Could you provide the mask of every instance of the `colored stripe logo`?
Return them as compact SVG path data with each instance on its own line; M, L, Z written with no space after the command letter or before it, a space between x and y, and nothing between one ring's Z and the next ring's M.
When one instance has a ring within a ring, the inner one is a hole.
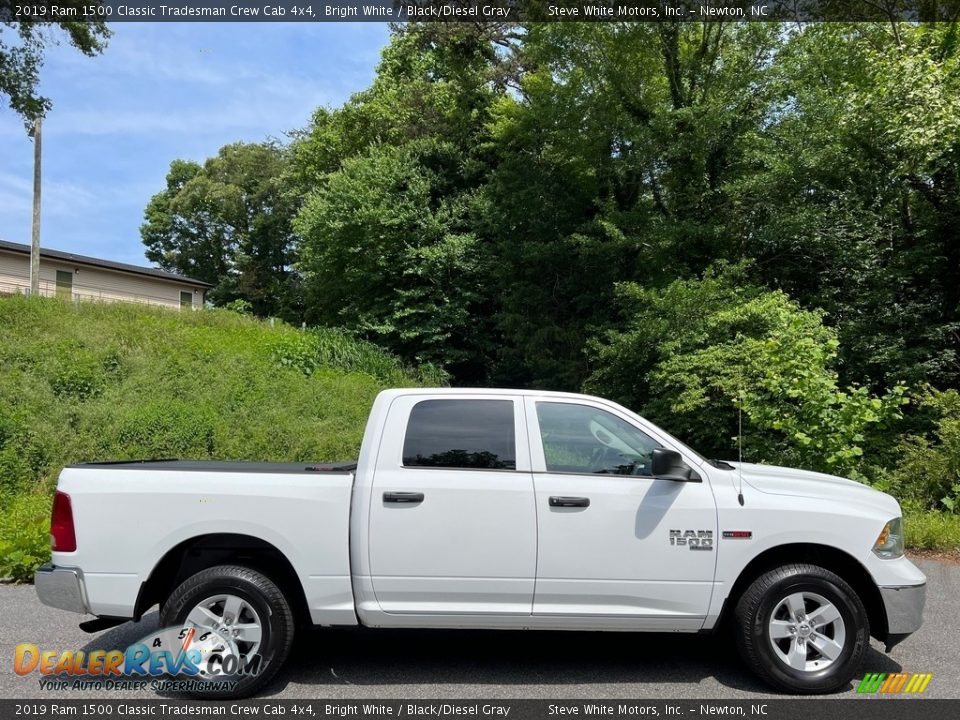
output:
M922 694L933 677L933 673L871 673L864 676L857 688L856 693L879 694Z

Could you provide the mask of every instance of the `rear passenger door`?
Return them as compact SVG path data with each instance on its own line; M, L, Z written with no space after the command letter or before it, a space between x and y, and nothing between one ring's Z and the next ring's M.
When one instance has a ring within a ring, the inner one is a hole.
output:
M536 513L522 398L507 395L477 394L451 394L440 397L400 396L390 405L386 428L403 428L404 432L384 435L374 474L369 531L370 565L373 588L381 610L388 613L495 615L531 615L536 565Z

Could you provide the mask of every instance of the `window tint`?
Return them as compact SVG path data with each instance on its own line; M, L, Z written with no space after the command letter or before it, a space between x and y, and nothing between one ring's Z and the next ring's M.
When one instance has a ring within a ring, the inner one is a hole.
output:
M548 472L589 473L651 476L652 451L661 445L632 425L605 411L583 405L564 403L540 402L536 407Z
M417 403L411 410L403 449L403 465L410 467L435 467L481 469L514 469L516 465L514 422L514 403L509 400L470 400L428 400Z

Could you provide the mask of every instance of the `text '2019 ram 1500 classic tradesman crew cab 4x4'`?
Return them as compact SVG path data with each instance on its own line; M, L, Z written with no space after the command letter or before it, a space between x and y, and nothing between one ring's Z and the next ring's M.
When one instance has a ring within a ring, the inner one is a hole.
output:
M753 670L776 688L799 693L827 692L846 685L857 671L873 634L889 648L920 627L926 577L904 556L900 506L892 497L846 479L796 469L709 461L645 419L607 400L582 395L513 390L399 389L382 392L373 405L356 464L328 465L172 461L93 463L63 469L52 517L53 561L35 576L40 599L48 605L98 616L87 628L135 619L158 603L162 628L181 629L176 638L206 638L211 660L258 658L258 672L242 675L229 691L211 682L208 695L239 697L263 686L286 660L298 620L320 626L708 632L727 618L734 622L742 655Z

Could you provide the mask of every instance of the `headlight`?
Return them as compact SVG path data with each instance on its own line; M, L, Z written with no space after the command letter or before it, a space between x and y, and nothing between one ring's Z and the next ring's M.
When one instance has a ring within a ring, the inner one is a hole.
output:
M902 528L902 519L898 517L888 522L884 527L873 547L873 552L879 557L883 559L894 559L902 556L904 552L904 538Z

